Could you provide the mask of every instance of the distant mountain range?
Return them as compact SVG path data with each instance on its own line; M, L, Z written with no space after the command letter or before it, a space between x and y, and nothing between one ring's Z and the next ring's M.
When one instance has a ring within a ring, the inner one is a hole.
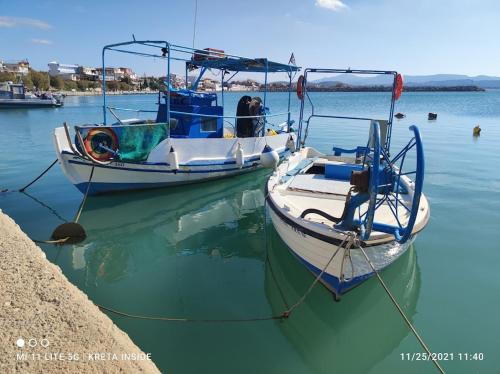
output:
M467 86L476 86L487 89L490 88L500 88L500 77L482 75L471 77L466 75L452 74L437 74L425 76L411 75L404 76L404 86L448 87ZM311 83L315 83L321 85L331 85L332 82L336 82L354 86L392 85L391 77L385 75L369 76L365 77L352 74L341 74L336 76L323 78L311 81Z

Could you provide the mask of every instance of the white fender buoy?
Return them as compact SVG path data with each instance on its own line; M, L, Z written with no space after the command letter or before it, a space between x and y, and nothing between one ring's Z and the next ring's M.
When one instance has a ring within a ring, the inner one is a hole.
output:
M243 150L240 143L238 143L238 147L236 151L235 158L236 156L236 163L239 168L242 168L244 164L244 155Z
M291 153L295 153L296 149L295 143L292 136L290 135L286 143L286 147Z
M276 168L276 165L277 167L279 160L279 154L268 145L266 145L263 150L260 156L261 165L267 168Z
M170 166L170 169L173 170L178 170L179 168L178 154L177 153L174 149L175 148L171 147L167 157L167 160Z

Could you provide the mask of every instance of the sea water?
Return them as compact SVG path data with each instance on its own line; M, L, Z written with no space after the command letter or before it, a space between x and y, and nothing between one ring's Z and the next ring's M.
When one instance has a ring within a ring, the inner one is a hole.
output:
M280 314L304 293L314 278L289 252L266 217L263 191L268 172L261 171L230 179L152 191L141 191L89 198L80 221L89 235L83 243L64 246L42 245L48 259L61 267L66 277L98 304L131 314L209 319L243 319ZM500 171L498 158L500 135L500 91L468 93L404 93L395 110L407 114L405 119L394 121L392 148L394 153L410 139L410 124L418 124L424 140L426 167L424 191L431 204L431 221L404 256L381 274L405 311L433 352L449 353L441 364L450 373L495 373L499 367L500 326L497 319L500 306ZM318 285L299 308L285 321L230 323L190 323L132 319L108 314L152 359L164 373L435 373L432 362L408 359L408 354L423 352L376 279L371 279L336 302L325 288ZM53 129L65 122L71 125L102 122L101 98L97 97L66 97L64 107L55 109L5 110L0 111L0 189L10 189L0 194L0 208L14 219L31 238L48 239L55 226L74 217L82 196L62 174L58 164L24 194L13 191L28 183L56 158L53 143ZM387 119L389 99L385 93L312 93L316 113ZM368 122L312 118L306 144L328 152L332 146L348 147L367 144ZM155 110L155 95L110 96L110 106ZM265 100L272 114L287 111L288 94L271 93ZM233 116L240 93L224 94L227 116ZM298 100L292 95L292 119L298 120ZM473 138L471 129L478 124L482 127L481 137ZM269 118L275 126L286 119L286 115ZM427 121L427 112L439 113L436 121ZM481 361L471 359L473 353L484 353ZM131 115L143 118L155 118L153 113Z

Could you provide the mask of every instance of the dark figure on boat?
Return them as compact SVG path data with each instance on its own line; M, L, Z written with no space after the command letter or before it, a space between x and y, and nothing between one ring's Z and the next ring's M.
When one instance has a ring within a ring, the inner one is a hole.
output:
M255 117L263 115L262 101L260 97L251 98L250 96L245 95L238 101L236 117L245 116L253 117L255 118L237 118L236 123L236 127L237 137L250 137L259 136L262 131L264 123L263 117Z
M262 101L260 97L253 97L249 105L249 108L250 116L259 116L263 114ZM252 121L253 135L251 135L256 137L259 136L262 131L264 124L263 116L258 118L251 118Z
M253 137L253 124L251 118L236 118L236 129L237 137ZM244 95L246 96L241 97L238 103L237 108L236 117L244 116L250 116L249 105L252 100L251 96Z

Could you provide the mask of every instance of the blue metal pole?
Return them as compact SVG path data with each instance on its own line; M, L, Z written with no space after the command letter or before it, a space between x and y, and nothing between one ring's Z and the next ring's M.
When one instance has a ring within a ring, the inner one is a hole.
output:
M265 84L264 95L264 101L263 99L264 105L264 123L262 131L262 135L263 137L265 133L266 121L265 110L266 106L267 90L268 89L267 85L268 79L268 61L266 57L265 62L265 69L266 67L265 74L265 79L264 86Z
M168 135L170 138L170 54L171 56L169 43L166 43L167 53L168 53L167 62L167 123Z
M292 78L292 73L290 70L289 75L289 81L288 100L288 107L287 128L287 132L290 132L291 112L290 114L291 100L291 96Z
M223 117L225 113L224 96L224 80L225 70L221 70L221 97L223 112Z
M106 125L106 81L105 62L105 54L106 46L102 51L102 84L103 104L103 124Z

